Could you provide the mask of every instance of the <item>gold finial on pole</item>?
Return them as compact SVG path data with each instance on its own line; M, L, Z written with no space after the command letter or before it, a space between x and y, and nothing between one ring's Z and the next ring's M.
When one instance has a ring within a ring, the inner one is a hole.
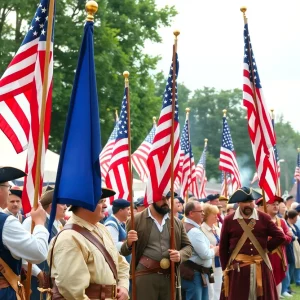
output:
M156 121L157 119L154 115L152 119L153 119L153 124L156 124Z
M206 147L208 142L208 140L209 139L205 138L204 141L205 142L204 147Z
M274 119L274 109L269 110L271 111L271 118Z
M225 109L223 109L222 113L223 111L223 117L226 117L227 110Z
M98 9L98 5L96 1L90 0L92 1L88 1L85 6L86 11L88 14L86 18L86 21L94 21L94 16Z
M190 108L187 108L185 109L186 113L186 121L188 119L190 111Z
M116 121L118 121L119 120L118 111L116 108L115 113Z
M173 33L175 37L175 44L174 42L175 46L175 50L177 51L177 44L178 36L180 35L180 31L178 30L174 30Z
M123 75L125 79L125 87L128 87L129 85L129 77L130 73L128 71L124 71L123 74Z
M247 19L246 15L247 7L246 6L242 6L240 9L240 10L243 14L243 16L245 24L247 23Z
M300 153L300 148L297 148L297 152Z

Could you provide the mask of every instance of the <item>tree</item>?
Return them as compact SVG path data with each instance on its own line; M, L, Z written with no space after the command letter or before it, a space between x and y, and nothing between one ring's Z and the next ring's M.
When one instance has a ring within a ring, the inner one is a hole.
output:
M169 25L176 12L174 8L168 6L158 9L154 0L121 0L99 1L99 8L95 17L94 40L95 60L101 124L102 144L105 144L113 128L114 110L120 108L124 87L123 71L128 70L130 74L131 102L132 134L132 150L136 148L145 137L152 125L152 116L157 114L161 105L161 98L155 95L155 75L151 75L155 69L159 57L155 57L145 54L143 50L146 41L161 42L157 28ZM85 1L56 0L56 13L54 47L54 76L53 105L51 129L51 135L49 141L49 149L59 152L63 135L67 111L73 83L86 13L84 12ZM18 48L26 31L26 26L21 26L30 22L35 10L34 4L18 0L5 1L0 2L0 52L1 56L0 69L0 75L4 72L14 53ZM14 25L8 22L9 16L16 16Z

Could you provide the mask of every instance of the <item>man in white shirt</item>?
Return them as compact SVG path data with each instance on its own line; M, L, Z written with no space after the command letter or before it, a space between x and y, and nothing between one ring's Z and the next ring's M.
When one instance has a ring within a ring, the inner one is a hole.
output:
M193 253L189 260L181 264L182 292L186 297L186 299L195 300L209 300L208 291L208 281L212 282L212 260L219 251L219 246L211 246L209 240L201 229L200 225L204 217L204 213L202 203L195 201L189 201L185 207L185 216L186 216L184 224L188 237L193 247Z
M22 263L21 257L22 258L32 263L39 263L46 259L48 251L48 241L49 233L43 225L45 221L46 214L39 203L37 210L32 210L31 213L32 218L35 223L35 227L32 234L31 234L23 228L18 219L12 216L7 215L2 212L0 214L0 245L1 257L13 272L18 276L20 275ZM0 207L4 207L9 195L10 186L8 181L27 176L24 172L15 168L9 167L0 167ZM4 299L9 300L16 299L16 293L15 291L8 282L5 277L7 273L2 271L0 275L0 299Z
M10 189L10 193L8 197L7 206L3 211L5 213L9 215L11 215L18 219L20 222L21 223L23 222L24 218L21 213L20 211L22 207L22 189L16 186Z
M126 242L127 232L126 234L125 223L129 217L130 211L130 204L131 203L126 200L122 199L117 199L112 202L112 210L113 214L107 218L104 224L111 235L114 242L119 252L120 250L122 245L125 240ZM126 256L126 260L130 263L130 256Z
M32 264L32 273L33 277L31 281L31 288L32 292L31 297L34 299L40 299L40 293L37 288L47 287L44 282L48 275L49 269L46 259L39 264ZM45 192L42 196L40 202L43 208L46 212L46 219L44 223L45 228L48 230L48 226L49 222L54 190L53 189ZM67 207L65 204L57 204L56 216L51 231L51 237L57 236L57 234L63 227L59 220L64 218ZM28 216L24 221L22 225L24 229L30 232L31 230L32 218ZM28 265L27 261L23 260L23 267L26 271ZM44 299L46 299L46 295L44 295Z

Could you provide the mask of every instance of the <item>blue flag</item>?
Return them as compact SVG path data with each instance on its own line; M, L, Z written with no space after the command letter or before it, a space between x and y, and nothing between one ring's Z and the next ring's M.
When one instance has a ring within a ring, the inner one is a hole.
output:
M67 204L82 207L91 211L94 211L101 196L101 181L99 155L101 150L100 141L100 129L98 101L94 60L93 31L93 22L87 20L84 30L84 34L78 61L66 124L60 157L51 213L49 227L50 233L55 217L57 204Z

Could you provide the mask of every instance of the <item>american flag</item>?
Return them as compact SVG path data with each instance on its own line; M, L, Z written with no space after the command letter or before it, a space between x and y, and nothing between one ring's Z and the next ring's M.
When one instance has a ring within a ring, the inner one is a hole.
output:
M36 154L38 146L39 126L42 101L42 89L44 77L46 41L48 20L48 12L49 0L42 0L38 5L36 12L29 27L28 31L19 49L0 80L0 128L10 140L17 153L19 153L28 148L28 154L25 171L29 175L25 178L22 202L24 213L30 212L34 197L34 189L36 173L36 167L37 159ZM41 192L45 153L48 146L48 141L50 128L52 99L53 56L53 34L52 32L48 77L47 96L43 142L42 148L41 171L41 181L40 192Z
M221 179L222 188L221 189L221 195L228 197L232 194L232 186L231 175L230 173L226 173L226 182L225 179L224 172L222 172Z
M297 188L296 191L296 200L299 204L300 202L300 152L298 152L297 159L297 161L295 171L294 177L296 181Z
M102 150L100 154L100 158L101 176L102 180L105 180L109 167L112 155L112 152L116 141L118 129L119 118L117 112L116 114L116 120L114 128L107 142L107 143Z
M244 29L244 67L243 76L244 80L243 89L243 103L247 110L249 136L251 141L256 167L259 179L259 185L265 192L266 196L266 200L268 200L274 196L276 192L277 180L277 167L275 159L273 147L276 142L270 115L268 110L262 93L262 89L256 63L253 52L248 29L248 24L245 24ZM255 96L253 93L254 90Z
M147 163L148 156L151 149L156 129L156 123L155 121L151 130L143 142L132 155L132 164L135 169L137 172L140 178L143 182L146 182L149 174Z
M199 198L205 198L206 196L205 187L207 182L206 171L206 160L207 144L205 143L204 149L199 161L196 167L196 178L198 179L200 183Z
M277 148L276 143L273 147L275 158L277 165L277 169L278 181L280 178L280 168L279 157ZM276 136L275 129L275 125L274 118L272 118L272 124L274 132L275 138Z
M172 114L172 96L173 74L173 63L171 66L164 94L162 107L152 147L147 160L148 167L150 174L147 185L144 203L148 205L154 202L160 201L163 195L165 196L170 190L171 186L171 181L170 177L171 171L171 152ZM177 54L176 53L175 92L174 130L174 159L173 163L174 171L174 180L177 176L179 165L180 147L179 134L178 103L177 94L177 86L178 70L179 66Z
M127 102L127 94L128 88L126 87L124 91L124 94L118 127L116 139L112 152L111 160L109 165L109 169L105 180L107 187L112 189L117 192L113 198L116 199L121 198L126 200L130 200L129 197L129 155L128 132L128 127ZM113 200L111 198L111 203Z
M231 181L233 192L240 188L241 186L241 181L240 174L236 158L236 156L230 131L229 125L228 124L227 119L224 115L223 120L223 126L222 139L220 153L219 169L224 172L227 173L231 174Z
M190 140L189 127L189 121L187 118L182 132L180 143L181 147L181 153L183 153L182 177L181 186L182 184L181 195L183 199L186 195L186 191L187 193L189 189L195 197L199 198L199 191L197 182L196 177L196 171L193 153L191 144Z

